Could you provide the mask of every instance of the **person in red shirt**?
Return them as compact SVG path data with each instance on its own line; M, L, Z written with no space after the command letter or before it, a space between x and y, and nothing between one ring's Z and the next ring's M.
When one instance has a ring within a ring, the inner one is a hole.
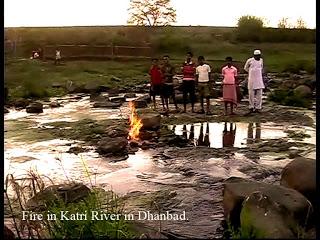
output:
M156 102L155 98L158 94L161 98L161 99L164 109L164 105L163 90L163 75L158 63L159 62L157 58L153 58L152 61L152 65L149 71L149 76L150 74L151 79L150 96L152 97L154 106L154 109L156 109Z
M190 96L190 100L192 108L192 112L194 112L195 94L195 81L196 67L192 60L193 55L190 51L187 54L186 60L183 64L182 68L183 78L182 87L183 93L184 111L182 112L186 112L186 108L188 95Z

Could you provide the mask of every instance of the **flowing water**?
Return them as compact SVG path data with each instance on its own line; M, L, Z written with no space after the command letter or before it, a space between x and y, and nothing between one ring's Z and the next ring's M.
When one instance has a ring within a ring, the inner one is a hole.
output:
M243 149L260 140L288 138L286 130L302 131L312 137L300 141L315 145L315 128L305 126L283 125L270 122L266 123L247 123L243 122L231 123L207 122L181 125L168 125L169 129L173 130L176 135L180 135L191 140L196 148L190 147L184 150L172 147L146 150L140 150L125 160L116 162L110 161L96 153L95 146L91 146L87 151L78 155L66 152L73 146L77 146L80 142L61 139L48 140L32 142L21 142L12 137L5 137L4 152L5 164L4 175L11 173L16 177L21 176L31 169L50 178L56 183L62 183L68 181L79 181L89 184L97 184L108 189L112 189L117 193L121 195L138 192L147 193L168 189L174 191L177 195L174 199L175 204L171 209L183 209L192 214L191 221L182 224L170 223L163 226L189 237L205 237L212 236L219 226L219 222L223 219L223 211L221 205L214 207L221 199L221 180L234 176L249 178L255 177L258 171L275 171L264 180L272 182L277 180L276 176L287 163L291 161L287 156L281 156L277 153L261 154L258 159L251 159L242 153L226 151L225 157L215 156L214 152L207 152L209 157L203 158L197 151L203 152L230 147ZM4 125L6 132L11 121L23 121L27 120L33 123L32 127L49 127L45 124L58 121L74 122L86 118L98 120L127 118L129 113L128 103L124 103L120 109L94 109L87 95L71 95L57 100L64 106L52 109L47 106L42 114L27 114L24 110L18 111L10 109L10 113L6 114ZM257 172L242 170L248 166L258 168ZM311 148L309 156L315 157L315 148ZM190 226L195 226L191 230ZM273 160L278 157L277 161Z

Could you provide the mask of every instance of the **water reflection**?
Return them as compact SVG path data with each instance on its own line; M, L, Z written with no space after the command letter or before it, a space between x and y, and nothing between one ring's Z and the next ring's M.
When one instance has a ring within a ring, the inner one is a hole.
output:
M224 123L223 138L223 147L233 147L234 145L236 130L236 124L230 123L229 124L229 131L228 128L228 123L226 122Z
M259 123L250 123L249 122L248 127L247 144L252 144L252 143L260 141L261 137L261 124ZM254 131L253 131L254 129L255 127L255 138L253 135Z
M174 131L176 135L180 135L187 139L192 140L195 146L204 146L213 148L234 147L245 147L250 144L260 141L261 137L262 128L261 123L255 122L251 123L237 122L238 123L228 122L219 123L213 122L205 122L203 123L199 123L179 125L170 125L169 128ZM264 138L268 139L286 137L286 133L278 127L272 126L265 124L263 130L264 134Z

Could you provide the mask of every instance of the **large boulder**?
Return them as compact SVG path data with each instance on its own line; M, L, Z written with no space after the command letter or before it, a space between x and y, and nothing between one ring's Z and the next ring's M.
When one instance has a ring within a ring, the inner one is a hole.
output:
M301 193L313 203L315 203L316 199L316 162L315 160L302 157L298 157L285 166L281 174L281 178L280 183L282 186L294 189Z
M142 114L138 114L141 120L142 125L143 123L142 129L149 130L156 130L160 128L161 119L161 115L157 113L140 113Z
M110 126L106 128L106 132L108 137L112 138L117 137L127 137L129 132L128 128L126 126L118 125L116 126Z
M26 107L26 112L29 113L42 113L43 111L43 104L39 102L34 102L30 104Z
M118 108L123 104L119 102L113 102L107 101L105 102L95 102L93 105L94 108L109 108L113 109Z
M66 203L71 203L76 202L88 196L90 192L90 190L88 187L81 183L72 183L70 184L64 184L54 185L50 186L39 192L30 199L28 200L26 204L26 208L29 210L36 211L34 210L41 211L47 209L46 206L54 201L58 200L58 199L62 200Z
M23 109L27 107L30 103L30 100L26 99L17 99L13 104L16 109Z
M223 201L224 213L225 217L233 226L238 227L240 224L240 214L242 207L243 201L254 192L259 191L263 194L268 196L274 200L281 208L286 209L287 215L295 220L298 224L303 225L306 221L308 214L312 211L312 207L309 201L301 194L293 189L287 188L282 186L263 183L253 181L241 178L236 177L232 177L224 181L223 197Z
M103 155L127 155L127 149L128 141L126 137L105 137L98 142L97 152Z
M282 206L277 204L272 198L265 194L259 191L251 193L245 200L244 200L240 215L241 229L242 232L249 233L248 237L252 238L265 239L290 239L295 238L295 233L291 229L298 227L292 219L287 217L287 211Z
M312 95L312 91L310 87L306 85L301 85L297 87L294 90L294 94L301 97L311 97Z

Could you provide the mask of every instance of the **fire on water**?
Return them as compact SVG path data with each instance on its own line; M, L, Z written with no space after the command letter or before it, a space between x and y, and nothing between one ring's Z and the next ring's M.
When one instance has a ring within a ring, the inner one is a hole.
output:
M143 125L140 118L138 117L135 106L133 102L129 102L130 113L129 117L130 125L129 135L129 139L134 140L139 140L139 138L140 130Z

